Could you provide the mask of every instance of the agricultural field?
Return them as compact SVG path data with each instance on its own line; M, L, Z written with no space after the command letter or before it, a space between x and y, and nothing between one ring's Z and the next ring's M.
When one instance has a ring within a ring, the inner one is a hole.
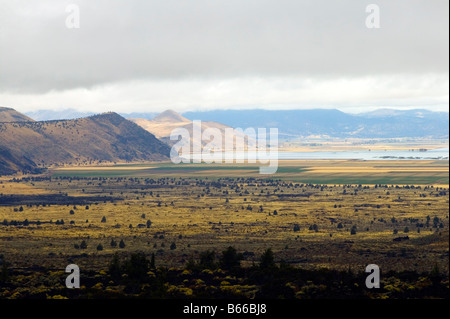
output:
M114 255L125 258L136 251L155 258L156 266L168 269L183 269L207 251L212 251L217 257L231 245L242 254L241 267L248 268L260 264L260 256L270 248L275 263L310 271L323 269L362 272L368 264L377 264L383 272L429 272L437 268L448 279L449 249L449 214L448 161L379 161L373 162L351 161L282 161L277 174L262 178L255 165L218 165L128 164L116 165L112 167L81 167L55 169L46 175L0 180L0 253L12 271L46 270L63 271L68 264L75 263L84 271L106 272Z
M285 181L305 183L324 184L389 184L404 185L408 184L423 185L449 185L449 162L442 160L412 161L414 160L402 161L389 160L383 161L335 160L280 160L276 174L267 177ZM77 167L64 167L51 170L50 176L95 177L140 177L144 178L181 177L187 177L216 179L223 177L252 177L259 178L264 177L259 174L260 164L189 164L154 163L150 164L118 164L109 166Z

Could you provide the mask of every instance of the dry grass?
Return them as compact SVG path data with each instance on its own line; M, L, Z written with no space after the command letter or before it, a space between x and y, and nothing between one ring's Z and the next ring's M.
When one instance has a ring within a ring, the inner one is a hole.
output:
M147 253L156 252L159 265L180 266L190 257L208 249L219 252L230 245L258 256L269 247L273 249L277 259L308 268L326 267L339 269L360 268L370 263L378 264L383 270L429 270L436 262L443 270L448 270L448 199L448 189L426 188L334 186L326 187L296 186L288 182L270 182L262 180L221 179L222 187L210 183L213 176L215 181L226 170L213 170L217 176L202 170L204 179L192 178L167 178L163 180L139 178L116 178L56 179L35 182L33 187L30 182L12 183L18 189L14 192L30 191L65 192L71 195L111 195L124 199L106 203L102 202L90 204L87 211L84 206L62 205L24 207L23 212L15 212L13 207L0 207L0 220L41 221L41 225L17 226L0 226L0 250L15 268L39 265L61 269L71 260L81 266L94 269L105 268L114 252L143 251ZM111 238L119 242L122 238L127 245L124 249L110 247ZM89 244L85 250L75 248L83 239ZM433 227L433 217L438 217L443 228ZM394 242L393 238L409 235L408 241ZM248 265L257 260L250 254L243 264ZM427 215L431 218L429 227L416 227L418 223L426 224ZM139 224L145 225L148 219L152 222L151 228L138 228ZM356 224L357 234L351 235L350 230ZM54 221L64 219L64 225L56 225ZM96 250L98 244L104 245L102 251ZM300 231L293 230L295 224L300 225ZM177 247L172 251L169 247L174 242ZM317 224L317 231L308 228ZM409 233L404 233L405 227L409 228ZM104 216L107 222L100 222ZM393 217L398 221L392 224Z
M21 194L26 195L47 194L52 193L47 190L42 189L29 185L20 183L16 183L6 182L0 181L0 194L7 195L19 195Z

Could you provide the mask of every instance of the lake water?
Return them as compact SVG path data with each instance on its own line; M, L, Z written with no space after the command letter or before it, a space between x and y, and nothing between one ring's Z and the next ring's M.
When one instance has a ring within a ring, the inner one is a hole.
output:
M441 148L443 149L429 150L424 152L414 151L394 151L390 150L382 151L347 151L325 152L279 152L279 159L348 159L371 160L449 160L449 148Z
M264 157L264 153L256 154L256 159L298 159L345 159L368 160L449 160L449 148L442 148L422 152L418 151L397 151L393 150L379 151L329 151L307 152L278 152L278 157L275 153L271 154L269 152ZM255 155L252 156L246 153L217 152L210 157L213 159L255 159ZM193 158L200 158L199 155L194 154ZM202 159L205 160L204 154Z

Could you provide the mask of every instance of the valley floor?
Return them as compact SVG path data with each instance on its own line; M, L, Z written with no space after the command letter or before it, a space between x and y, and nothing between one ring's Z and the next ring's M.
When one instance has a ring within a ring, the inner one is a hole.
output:
M325 268L329 270L363 272L367 264L378 264L383 274L391 271L400 272L429 273L437 269L448 284L449 242L449 216L448 161L397 162L319 161L285 161L275 177L262 179L256 168L247 166L202 168L193 164L178 168L172 164L118 165L112 168L99 170L76 168L55 170L49 175L0 181L0 261L7 263L9 271L17 274L14 280L31 271L63 271L68 264L75 263L84 271L107 274L111 261L116 253L123 259L129 258L131 253L141 252L149 258L153 254L156 260L156 267L184 269L193 261L199 261L204 252L214 251L217 263L222 252L232 245L242 255L241 266L247 269L259 264L263 253L269 248L274 252L274 263L313 272ZM423 180L419 185L411 181Z

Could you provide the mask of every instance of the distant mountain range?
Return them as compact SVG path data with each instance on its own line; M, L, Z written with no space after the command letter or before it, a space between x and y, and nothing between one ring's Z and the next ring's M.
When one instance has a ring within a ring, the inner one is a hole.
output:
M192 120L202 120L202 130L209 128L216 128L223 133L226 128L278 128L281 140L313 136L347 138L420 138L449 139L449 113L423 110L410 110L406 111L383 109L361 114L350 114L330 109L272 111L266 110L221 110L198 112L188 112L181 115L173 111L166 111L158 115L154 113L128 113L129 120L118 114L113 112L90 116L73 110L62 112L42 112L38 119L46 118L45 121L30 117L35 113L22 114L11 108L0 107L0 175L11 174L18 172L36 172L51 165L96 163L103 162L169 160L170 147L174 142L169 139L171 131L175 128L186 128L192 136ZM67 119L47 120L54 117L59 117Z
M56 164L84 164L100 162L135 161L169 160L170 147L159 140L153 135L132 122L115 113L107 113L74 120L32 121L14 110L1 108L0 113L0 175L12 174L18 172L38 172L41 168ZM4 121L13 117L18 121L12 122Z
M341 138L389 138L412 137L449 138L449 112L434 112L418 109L410 110L381 109L371 112L356 114L351 114L333 109L293 110L257 110L219 110L181 113L183 117L190 120L200 120L204 122L213 122L220 123L225 126L244 129L249 127L260 128L278 127L281 138L294 138L320 135ZM66 119L78 118L93 115L92 113L81 113L74 110L65 110L61 111L38 111L25 114L35 120ZM154 112L122 113L120 115L126 118L152 120L158 114Z
M217 121L235 128L260 127L264 128L277 127L281 138L291 138L313 136L326 136L342 138L377 138L426 137L444 139L449 139L449 112L433 112L425 110L400 110L382 109L372 112L357 114L351 114L332 109L315 109L313 110L282 110L278 111L266 110L221 110L197 112L188 112L183 114L186 118L207 121Z

